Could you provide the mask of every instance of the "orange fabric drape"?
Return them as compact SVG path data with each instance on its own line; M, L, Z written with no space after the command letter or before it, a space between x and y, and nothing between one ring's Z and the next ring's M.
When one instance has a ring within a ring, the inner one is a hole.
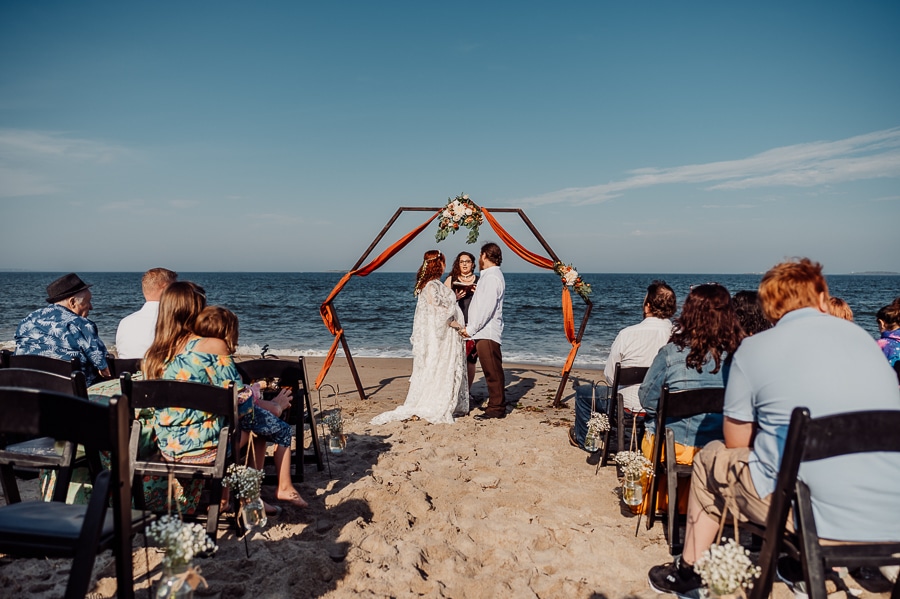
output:
M491 227L505 244L524 260L536 266L547 269L553 269L554 261L529 251L508 233L485 208L481 208L485 218ZM563 369L564 373L570 371L580 345L576 340L574 328L574 318L570 292L567 286L563 285L562 298L562 307L565 335L572 346Z
M336 327L334 310L331 302L340 292L352 276L366 276L379 268L392 257L401 250L413 239L421 233L444 209L440 209L424 222L386 249L381 254L368 264L360 268L345 274L340 280L320 306L320 311L324 324L335 337L331 347L326 357L315 384L316 389L319 389L333 362L343 330Z
M526 249L506 231L499 224L487 209L482 208L485 219L505 244L524 260L536 266L547 269L552 269L554 264L552 260L534 253Z

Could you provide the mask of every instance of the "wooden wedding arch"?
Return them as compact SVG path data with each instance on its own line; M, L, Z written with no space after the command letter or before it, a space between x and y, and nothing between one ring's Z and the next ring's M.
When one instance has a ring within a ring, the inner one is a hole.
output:
M367 276L379 268L415 238L436 218L444 211L444 207L400 207L351 269L343 276L320 306L320 313L325 325L334 337L333 342L315 382L316 390L321 387L336 355L338 344L342 346L358 392L361 399L366 398L344 331L340 324L333 301L352 276ZM542 268L553 270L555 264L561 261L523 211L517 208L481 208L484 218L505 245L525 261ZM563 391L580 345L593 304L589 297L581 296L586 305L579 329L575 332L571 295L568 286L562 284L562 307L564 331L567 339L572 346L561 373L561 378L553 404L554 408L560 406ZM434 212L426 221L402 237L367 265L361 265L403 212ZM492 213L513 213L519 216L547 253L549 258L529 251L500 226Z

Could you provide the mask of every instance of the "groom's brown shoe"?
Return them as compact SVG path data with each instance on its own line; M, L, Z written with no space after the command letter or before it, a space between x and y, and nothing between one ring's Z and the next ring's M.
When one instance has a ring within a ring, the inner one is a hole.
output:
M501 419L506 417L506 414L494 415L486 413L484 413L473 416L473 419L481 421L485 420L494 419Z

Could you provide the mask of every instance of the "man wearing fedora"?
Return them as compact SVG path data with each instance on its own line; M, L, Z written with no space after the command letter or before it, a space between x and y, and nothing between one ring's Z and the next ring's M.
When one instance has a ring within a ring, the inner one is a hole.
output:
M47 301L50 305L32 312L21 321L16 332L16 355L41 355L65 360L78 359L85 374L87 384L90 385L110 375L106 360L107 349L99 336L95 323L86 317L92 309L90 285L84 283L76 273L69 273L47 285Z

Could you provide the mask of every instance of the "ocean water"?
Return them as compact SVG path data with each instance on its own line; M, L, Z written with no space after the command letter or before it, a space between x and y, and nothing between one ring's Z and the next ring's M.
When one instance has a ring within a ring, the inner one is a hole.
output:
M281 356L323 356L333 342L319 315L318 307L344 273L180 273L180 279L195 281L207 290L208 303L222 305L234 311L240 319L239 354L259 354L263 345L269 345L269 353ZM353 277L334 302L354 357L411 357L409 340L416 300L412 293L414 273L377 272L365 277ZM576 361L576 366L595 368L604 366L613 340L621 328L639 322L646 286L654 279L664 279L674 288L680 304L692 285L714 281L726 286L733 293L742 289L756 289L761 275L619 274L582 274L593 287L593 307ZM531 273L507 273L503 354L506 361L561 366L569 351L562 324L560 280L552 272L542 271ZM141 307L140 273L80 272L81 278L92 285L94 309L89 317L97 323L102 340L113 349L118 320ZM900 277L875 275L834 275L827 278L832 295L845 299L854 311L855 321L877 339L876 311L900 295ZM3 347L12 347L16 326L27 313L45 304L45 285L64 273L0 272L0 341ZM573 293L576 331L583 317L584 303Z

